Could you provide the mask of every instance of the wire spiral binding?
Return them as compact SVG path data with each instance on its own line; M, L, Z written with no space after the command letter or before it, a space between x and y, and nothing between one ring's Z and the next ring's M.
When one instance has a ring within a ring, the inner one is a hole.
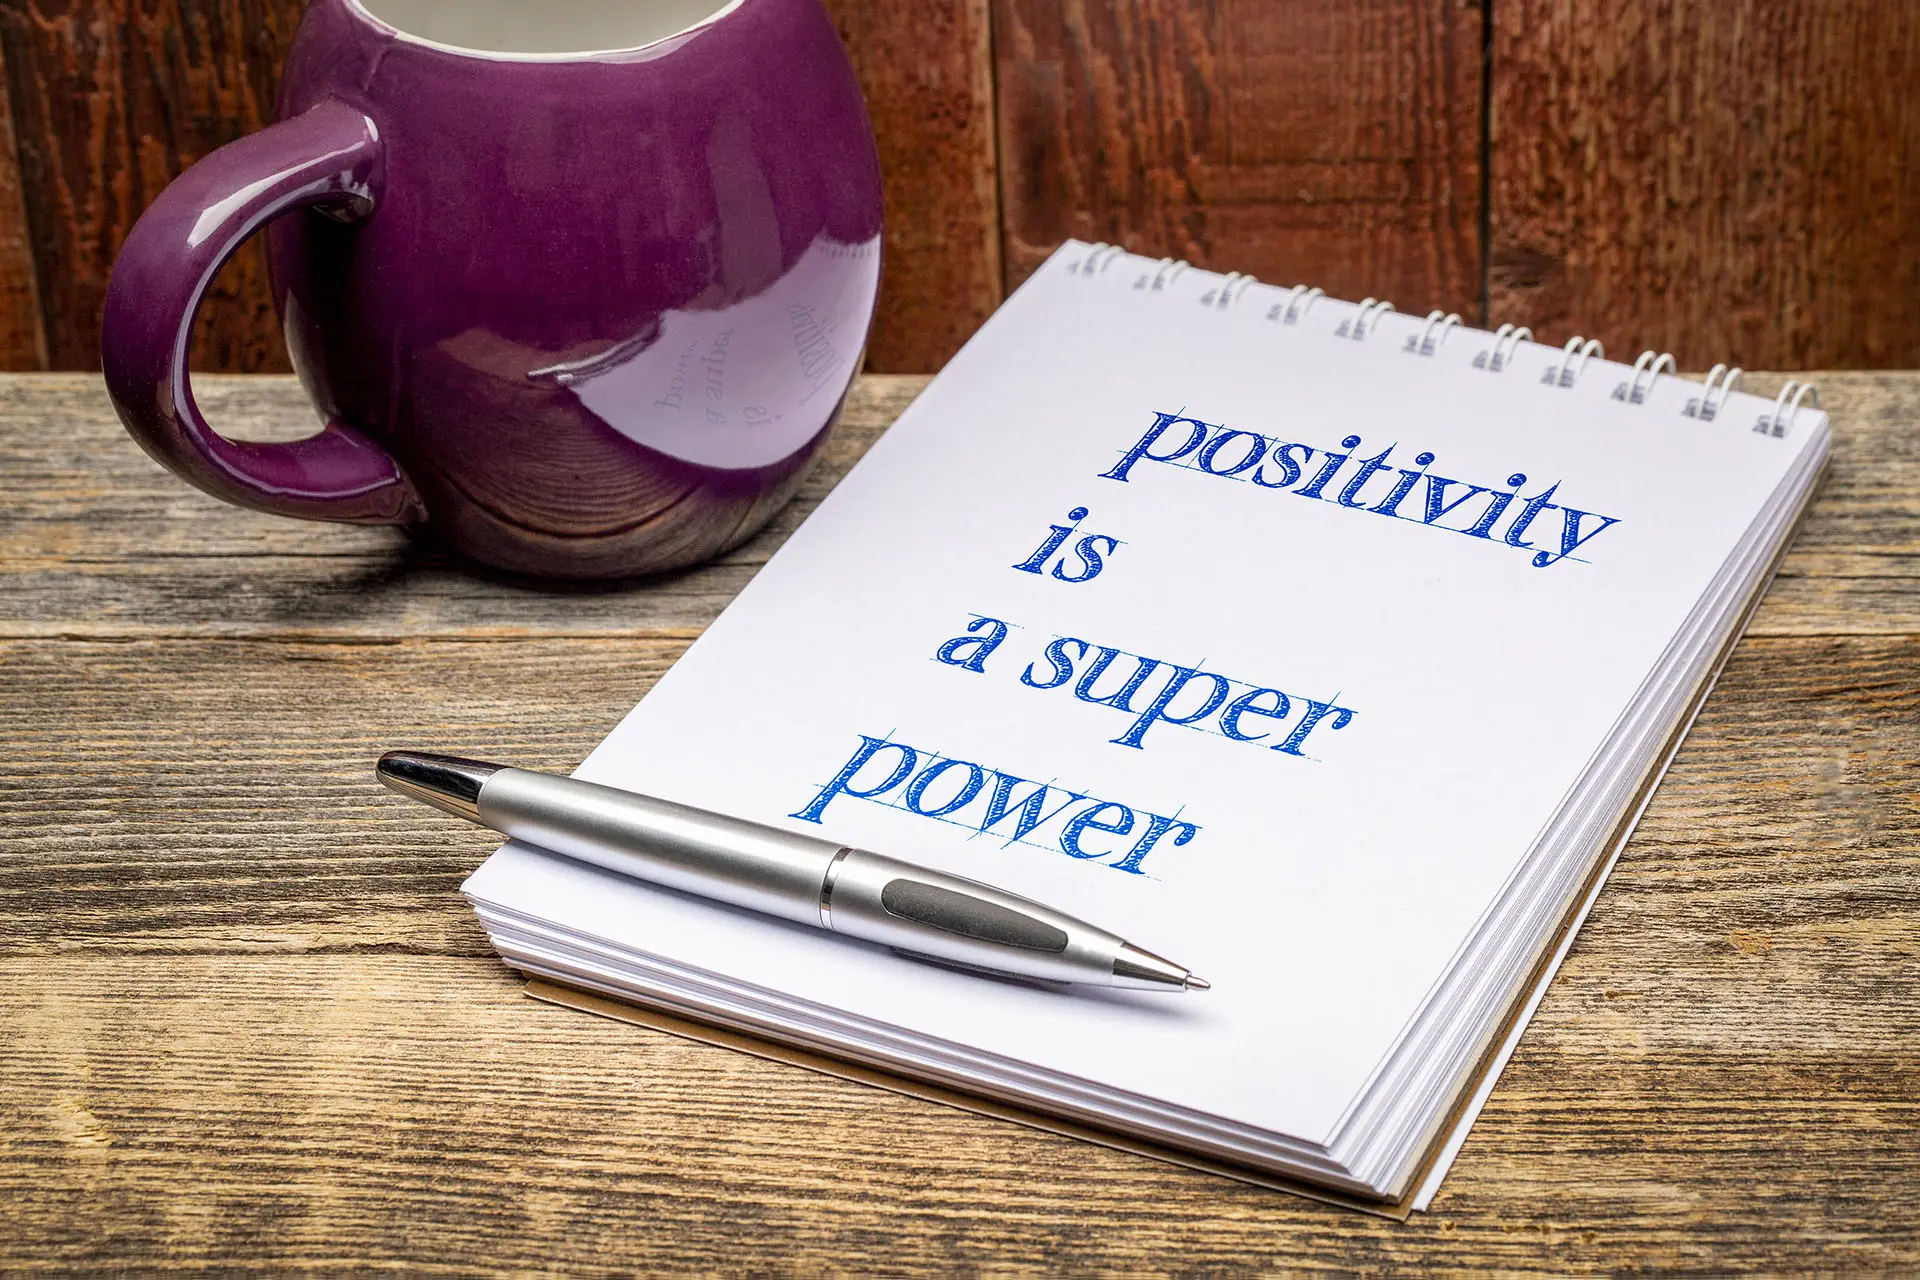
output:
M1712 421L1717 415L1743 374L1743 370L1737 366L1730 370L1724 363L1717 363L1709 371L1702 386L1701 396L1689 399L1683 415L1705 421ZM1716 389L1719 394L1715 399Z
M1424 329L1417 335L1409 337L1403 349L1409 353L1430 357L1439 349L1454 328L1462 322L1458 313L1444 313L1436 308L1426 316Z
M1760 417L1752 429L1756 433L1783 439L1793 427L1803 403L1811 396L1811 406L1817 410L1820 406L1818 392L1814 384L1788 379L1778 394L1771 413Z
M1557 366L1550 366L1543 375L1541 382L1562 388L1572 388L1594 355L1600 355L1604 360L1604 346L1598 339L1584 339L1577 334L1567 342L1564 348L1561 363ZM1575 367L1573 362L1577 356L1580 365Z
M1200 300L1203 305L1225 310L1234 305L1251 285L1258 282L1255 276L1239 272L1230 272L1218 288L1207 291Z
M1671 353L1646 350L1639 356L1633 368L1631 383L1620 383L1611 394L1613 398L1635 404L1643 404L1662 373L1674 371L1675 363Z
M1120 246L1102 242L1091 246L1086 255L1070 268L1076 275L1089 275L1102 273L1119 257L1125 253L1124 249Z
M1769 410L1755 421L1752 432L1781 439L1792 432L1803 407L1820 410L1819 390L1811 383L1788 379ZM1709 370L1697 393L1687 399L1679 415L1709 423L1724 414L1745 371L1719 362ZM1636 360L1627 379L1613 387L1609 398L1633 405L1647 404L1663 376L1679 376L1672 353L1646 350ZM1541 384L1562 389L1574 388L1595 356L1606 359L1602 342L1577 336L1567 340L1558 359L1543 370ZM1523 344L1535 341L1530 327L1503 323L1493 335L1493 343L1471 357L1472 368L1498 374L1513 365ZM1433 309L1400 349L1424 357L1436 356L1463 321L1459 314ZM1322 288L1296 284L1266 311L1266 320L1288 326L1299 325L1325 293ZM1332 336L1358 342L1368 337L1384 315L1395 310L1393 302L1369 296L1361 301L1353 314L1340 322ZM1200 305L1224 311L1238 304L1258 279L1250 274L1231 271L1199 297ZM1131 285L1136 290L1161 293L1191 266L1186 260L1163 257L1150 264ZM1120 245L1097 243L1067 269L1078 276L1102 274L1127 253Z
M1185 260L1178 260L1168 257L1162 257L1157 263L1151 275L1144 274L1137 279L1133 288L1155 292L1160 292L1191 265Z
M1311 308L1315 300L1326 295L1321 288L1295 284L1290 290L1286 302L1274 306L1267 312L1267 319L1289 325L1296 325Z
M1370 296L1359 303L1359 311L1351 320L1342 322L1336 332L1336 337L1347 338L1357 341L1364 340L1370 330L1378 321L1379 317L1394 310L1394 304L1389 301L1376 299Z
M1492 347L1476 355L1472 363L1474 368L1496 373L1502 370L1518 350L1521 341L1532 341L1533 333L1529 327L1503 323L1495 334L1495 341Z

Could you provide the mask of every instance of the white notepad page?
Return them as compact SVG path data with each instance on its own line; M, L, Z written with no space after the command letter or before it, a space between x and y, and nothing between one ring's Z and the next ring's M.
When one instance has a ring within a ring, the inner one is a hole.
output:
M1256 286L1227 309L1200 301L1219 278L1190 273L1156 289L1136 258L1098 275L1075 271L1088 247L1069 244L1020 289L581 768L579 776L907 858L1022 893L1102 925L1209 978L1206 994L1039 990L956 974L822 933L671 894L509 845L468 883L472 895L732 982L1250 1128L1322 1144L1409 1023L1783 478L1817 442L1818 414L1802 414L1784 437L1750 430L1770 402L1738 395L1713 422L1680 412L1698 385L1657 378L1642 404L1541 382L1561 352L1527 344L1501 372L1472 367L1491 336L1462 329L1420 355L1421 321L1389 315L1353 339L1354 307L1323 300L1292 325L1266 316L1285 292ZM1086 699L1074 687L1103 647L1119 650ZM1016 842L1024 803L1043 786L1040 822ZM1125 709L1100 703L1152 660ZM1595 360L1584 379L1625 380L1626 370ZM1176 678L1181 686L1156 719L1146 711ZM1072 532L1040 559L1053 525Z

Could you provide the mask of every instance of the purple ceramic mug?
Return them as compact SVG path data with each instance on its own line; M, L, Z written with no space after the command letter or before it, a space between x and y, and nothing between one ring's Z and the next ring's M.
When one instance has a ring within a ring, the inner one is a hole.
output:
M606 577L686 566L745 540L791 495L822 445L861 355L878 281L882 198L871 130L845 51L817 0L311 0L288 56L276 124L210 154L168 186L130 233L113 271L103 319L103 357L109 390L127 430L162 464L211 494L246 507L306 518L431 527L473 559L517 572ZM212 274L246 237L265 226L275 294L294 364L327 424L319 434L291 444L221 438L196 410L185 366L194 311Z

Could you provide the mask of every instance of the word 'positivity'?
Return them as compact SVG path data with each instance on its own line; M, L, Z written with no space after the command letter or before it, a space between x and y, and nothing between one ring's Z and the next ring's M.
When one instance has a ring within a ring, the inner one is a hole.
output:
M1561 562L1620 520L1553 502L1559 481L1528 497L1519 496L1527 475L1517 472L1508 477L1506 490L1444 477L1428 470L1436 456L1428 451L1415 455L1413 469L1392 465L1393 444L1369 457L1355 459L1363 439L1355 434L1342 438L1340 453L1160 411L1144 433L1101 478L1128 483L1136 465L1145 462L1170 465L1220 478L1248 480L1258 487L1331 503L1339 507L1437 528L1522 550L1536 550L1530 532L1552 533L1548 512L1559 512L1557 549L1537 549L1530 562L1539 569Z

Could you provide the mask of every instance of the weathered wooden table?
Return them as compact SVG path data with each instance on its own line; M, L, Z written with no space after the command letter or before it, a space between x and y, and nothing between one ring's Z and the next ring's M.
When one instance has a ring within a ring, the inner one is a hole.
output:
M370 761L393 744L470 748L536 767L567 769L626 711L923 383L876 377L859 386L828 464L769 532L717 565L643 585L552 592L473 575L387 531L295 523L226 508L166 476L120 433L95 378L0 377L0 1157L0 1268L489 1271L1133 1269L1884 1270L1920 1267L1920 494L1920 374L1820 375L1838 426L1835 471L1793 554L1666 781L1430 1214L1401 1226L535 1002L493 956L456 888L493 842L378 788ZM283 436L311 419L290 379L203 379L199 390L214 422Z

